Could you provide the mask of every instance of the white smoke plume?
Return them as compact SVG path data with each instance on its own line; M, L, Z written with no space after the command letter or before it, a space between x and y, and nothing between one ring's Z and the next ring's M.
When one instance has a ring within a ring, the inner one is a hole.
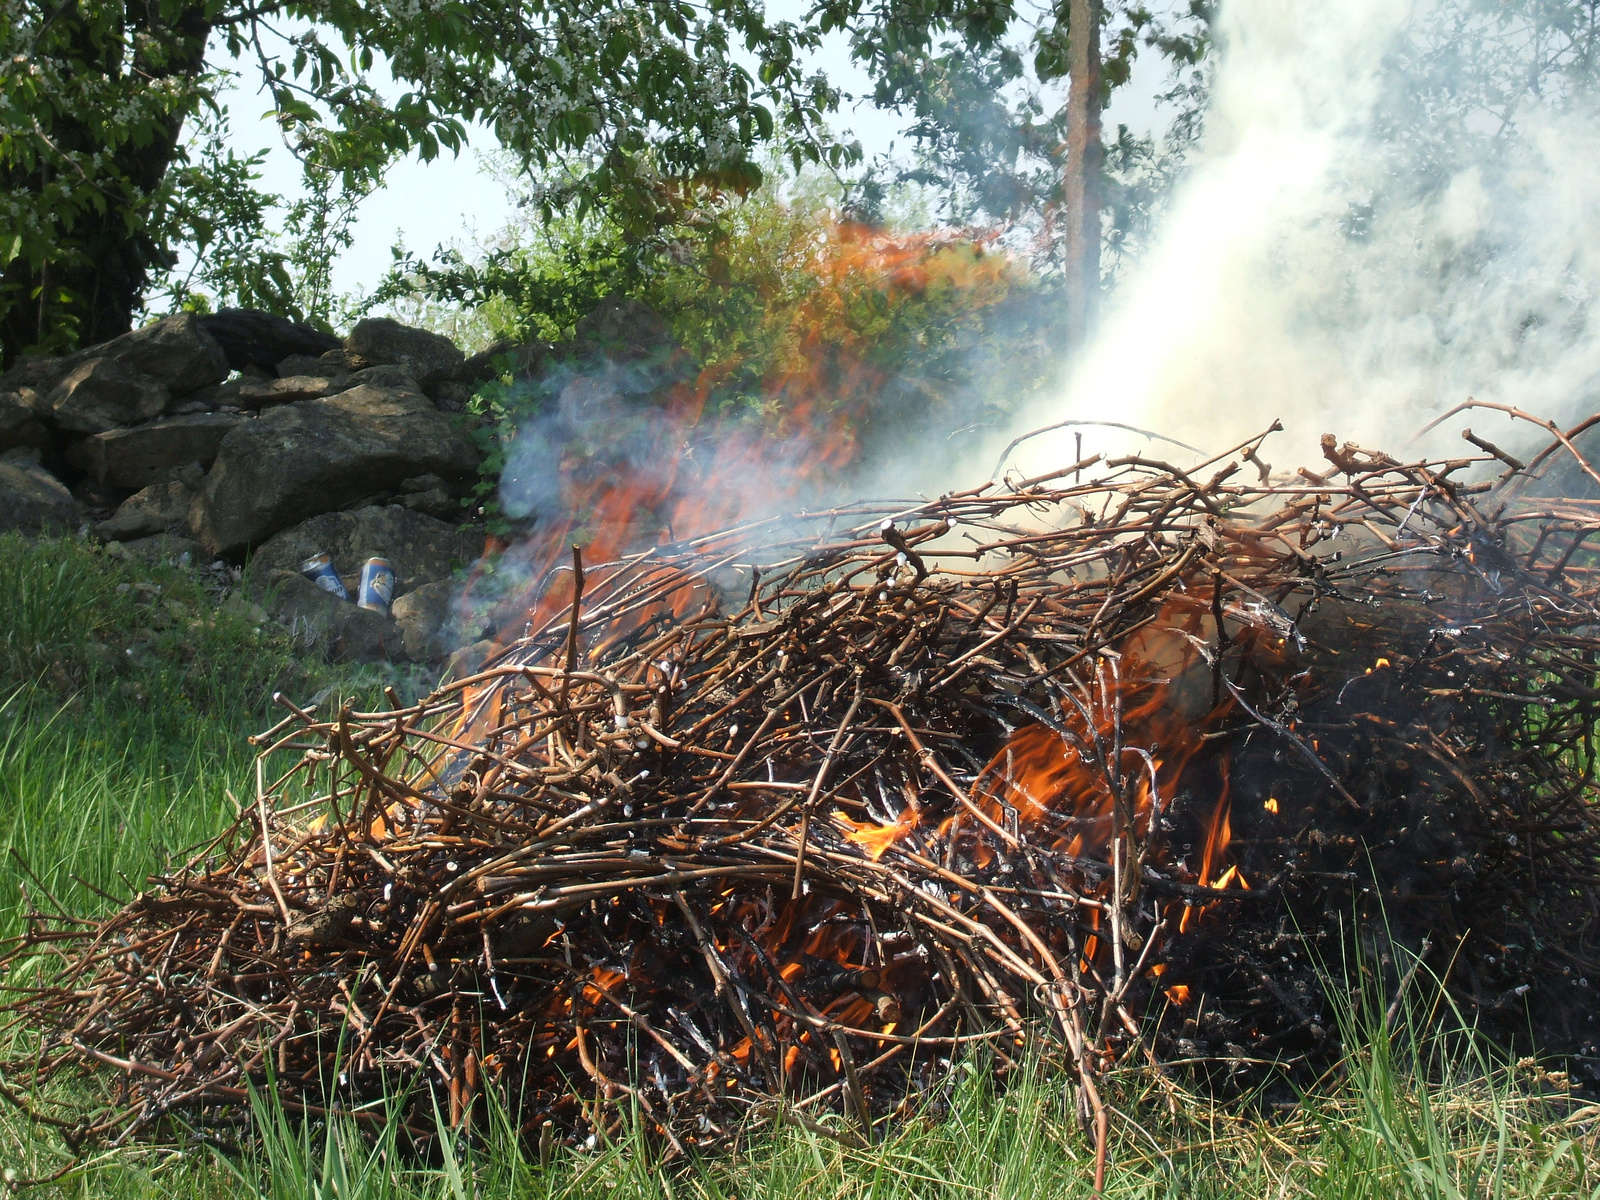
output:
M1593 6L1564 1L1226 0L1218 20L1219 57L1204 138L1151 252L1118 290L1099 332L1050 402L1027 413L1009 433L1067 419L1116 420L1152 429L1206 449L1222 450L1280 418L1288 431L1270 442L1268 455L1309 463L1324 430L1369 445L1402 446L1425 422L1471 395L1563 419L1600 407L1600 343L1589 310L1600 289L1600 121L1591 102L1596 73ZM1438 435L1462 451L1460 426L1514 441L1506 420L1477 413L1451 421ZM1015 460L1025 468L1060 460L1068 433L1032 443ZM1089 429L1086 449L1128 445L1128 437ZM1557 9L1581 23L1553 29L1546 18Z

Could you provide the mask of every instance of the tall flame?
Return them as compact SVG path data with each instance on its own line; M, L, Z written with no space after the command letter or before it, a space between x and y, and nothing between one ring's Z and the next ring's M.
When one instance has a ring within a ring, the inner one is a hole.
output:
M501 637L520 636L528 626L511 612L518 604L534 627L560 613L571 600L564 588L547 586L578 542L588 563L605 563L652 545L685 540L794 507L831 491L859 456L862 432L872 423L874 405L889 381L889 370L875 359L882 317L904 301L938 289L961 290L975 310L1000 301L1019 271L1013 260L968 236L931 234L891 235L847 222L808 228L803 261L811 285L770 337L777 346L760 385L760 403L728 393L743 364L737 353L716 352L694 377L672 385L656 400L628 410L628 451L607 452L607 429L591 430L590 447L559 447L555 465L557 501L526 540L490 548L503 551L502 565L516 565L532 590L500 608ZM675 616L693 608L689 596L679 595L671 602ZM605 580L596 578L590 596L602 596ZM566 387L585 386L582 374Z

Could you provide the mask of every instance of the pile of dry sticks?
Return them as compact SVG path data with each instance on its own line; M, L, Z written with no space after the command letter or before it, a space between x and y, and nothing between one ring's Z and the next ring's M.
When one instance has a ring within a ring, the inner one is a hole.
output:
M1325 438L1322 471L1272 476L1256 439L1186 471L1148 457L1099 458L906 506L866 503L744 527L585 569L578 555L538 590L525 631L478 673L394 712L300 710L259 736L258 789L233 826L108 917L35 912L3 961L35 968L12 984L5 1096L66 1129L74 1146L157 1132L171 1113L197 1123L248 1120L248 1089L274 1089L291 1109L316 1114L332 1104L380 1120L384 1093L411 1086L419 1128L434 1099L464 1128L498 1102L531 1140L606 1138L634 1113L670 1153L727 1142L754 1117L788 1120L857 1140L936 1095L953 1059L980 1051L1004 1071L1026 1036L1047 1035L1065 1056L1086 1127L1104 1152L1107 1084L1121 1064L1239 1074L1311 1062L1332 1037L1319 980L1340 923L1391 911L1379 958L1406 947L1480 1013L1523 1020L1534 999L1576 1051L1593 1032L1577 979L1595 977L1597 852L1593 736L1600 713L1600 562L1584 543L1600 526L1600 503L1535 494L1552 463L1600 489L1572 440L1589 422L1525 463L1480 439L1465 457L1407 463Z

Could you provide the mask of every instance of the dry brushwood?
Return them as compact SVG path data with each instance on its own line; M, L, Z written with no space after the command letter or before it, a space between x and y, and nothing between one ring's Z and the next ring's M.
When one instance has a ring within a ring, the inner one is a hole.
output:
M935 1094L953 1058L981 1048L1003 1071L1030 1033L1059 1045L1104 1163L1107 1075L1128 1061L1247 1082L1315 1063L1331 1039L1314 968L1346 918L1390 917L1377 961L1410 946L1484 1019L1521 1013L1533 988L1553 1037L1593 1037L1571 989L1596 966L1593 738L1600 702L1600 564L1585 543L1600 527L1596 501L1536 496L1533 475L1561 458L1595 475L1562 431L1528 466L1473 438L1485 454L1408 463L1325 438L1326 467L1269 479L1257 438L1188 470L1141 456L1085 461L917 504L862 504L747 526L587 569L578 557L542 584L524 630L478 673L392 712L300 710L258 737L258 791L231 829L107 918L36 912L8 951L14 1030L4 1094L67 1129L75 1146L150 1133L174 1112L202 1121L242 1120L248 1089L272 1087L291 1108L354 1107L402 1083L467 1129L495 1099L531 1139L607 1137L632 1113L672 1152L724 1143L753 1118L784 1119L855 1141Z

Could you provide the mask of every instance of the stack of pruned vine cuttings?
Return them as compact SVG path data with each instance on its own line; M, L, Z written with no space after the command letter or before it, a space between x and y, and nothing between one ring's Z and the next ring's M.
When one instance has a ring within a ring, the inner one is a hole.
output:
M479 1125L492 1098L534 1139L606 1137L635 1111L671 1150L718 1145L756 1118L796 1120L854 1139L935 1097L953 1059L977 1053L1005 1072L1026 1035L1046 1034L1067 1063L1087 1126L1104 1138L1103 1089L1125 1063L1188 1064L1215 1077L1310 1074L1334 1047L1313 963L1352 916L1388 919L1387 954L1408 946L1485 1018L1522 1016L1531 1002L1567 1049L1592 1036L1577 979L1593 975L1597 827L1589 780L1600 649L1599 564L1581 545L1600 525L1594 501L1518 498L1550 456L1500 472L1496 453L1412 464L1330 442L1323 471L1275 478L1259 460L1260 438L1188 471L1146 458L1094 459L914 505L859 504L555 573L531 608L528 631L474 676L391 713L299 710L260 737L260 789L232 829L108 918L37 913L8 953L19 1038L4 1070L6 1093L88 1138L125 1138L179 1112L243 1121L248 1088L274 1087L292 1108L355 1107L406 1081L425 1121L430 1088L455 1126ZM84 1075L108 1101L72 1109L85 1088L51 1086Z

